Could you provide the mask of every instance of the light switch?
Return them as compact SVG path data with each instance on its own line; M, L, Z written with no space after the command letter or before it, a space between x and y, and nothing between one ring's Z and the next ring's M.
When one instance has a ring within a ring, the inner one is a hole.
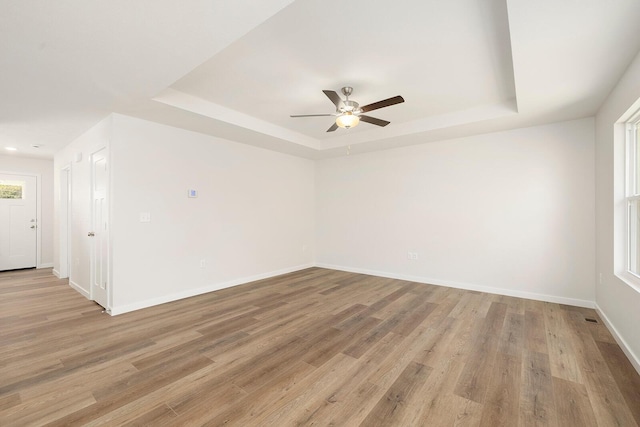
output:
M139 221L142 222L150 222L150 213L148 212L141 212L139 215Z

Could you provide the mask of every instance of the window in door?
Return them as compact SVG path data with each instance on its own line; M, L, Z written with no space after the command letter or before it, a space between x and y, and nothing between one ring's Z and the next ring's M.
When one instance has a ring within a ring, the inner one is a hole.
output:
M18 181L0 180L0 199L24 199L24 193L25 181Z

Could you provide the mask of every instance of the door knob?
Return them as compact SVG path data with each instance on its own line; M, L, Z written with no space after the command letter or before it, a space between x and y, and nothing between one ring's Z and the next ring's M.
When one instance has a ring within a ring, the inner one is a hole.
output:
M93 232L88 232L88 236L90 237L94 237L95 235L95 233Z
M35 225L31 225L30 227L31 229L35 229L37 227Z

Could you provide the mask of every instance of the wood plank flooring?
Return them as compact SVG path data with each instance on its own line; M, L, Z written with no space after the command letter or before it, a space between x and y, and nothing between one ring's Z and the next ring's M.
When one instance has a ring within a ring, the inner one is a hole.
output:
M215 426L640 426L640 378L593 310L317 268L313 268L111 318L46 269L0 273L0 426L46 425ZM596 319L598 323L586 322L585 317Z

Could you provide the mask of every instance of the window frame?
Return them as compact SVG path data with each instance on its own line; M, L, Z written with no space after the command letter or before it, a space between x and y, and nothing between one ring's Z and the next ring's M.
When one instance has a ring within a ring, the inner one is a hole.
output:
M640 137L640 110L637 110L625 123L625 189L624 193L625 197L625 273L631 275L634 280L640 283L640 263L638 260L638 252L640 252L640 245L638 237L640 227L638 219L640 215L640 150L638 146ZM632 213L632 206L635 201L636 205L636 212L634 216ZM634 271L633 267L634 257L637 264Z

